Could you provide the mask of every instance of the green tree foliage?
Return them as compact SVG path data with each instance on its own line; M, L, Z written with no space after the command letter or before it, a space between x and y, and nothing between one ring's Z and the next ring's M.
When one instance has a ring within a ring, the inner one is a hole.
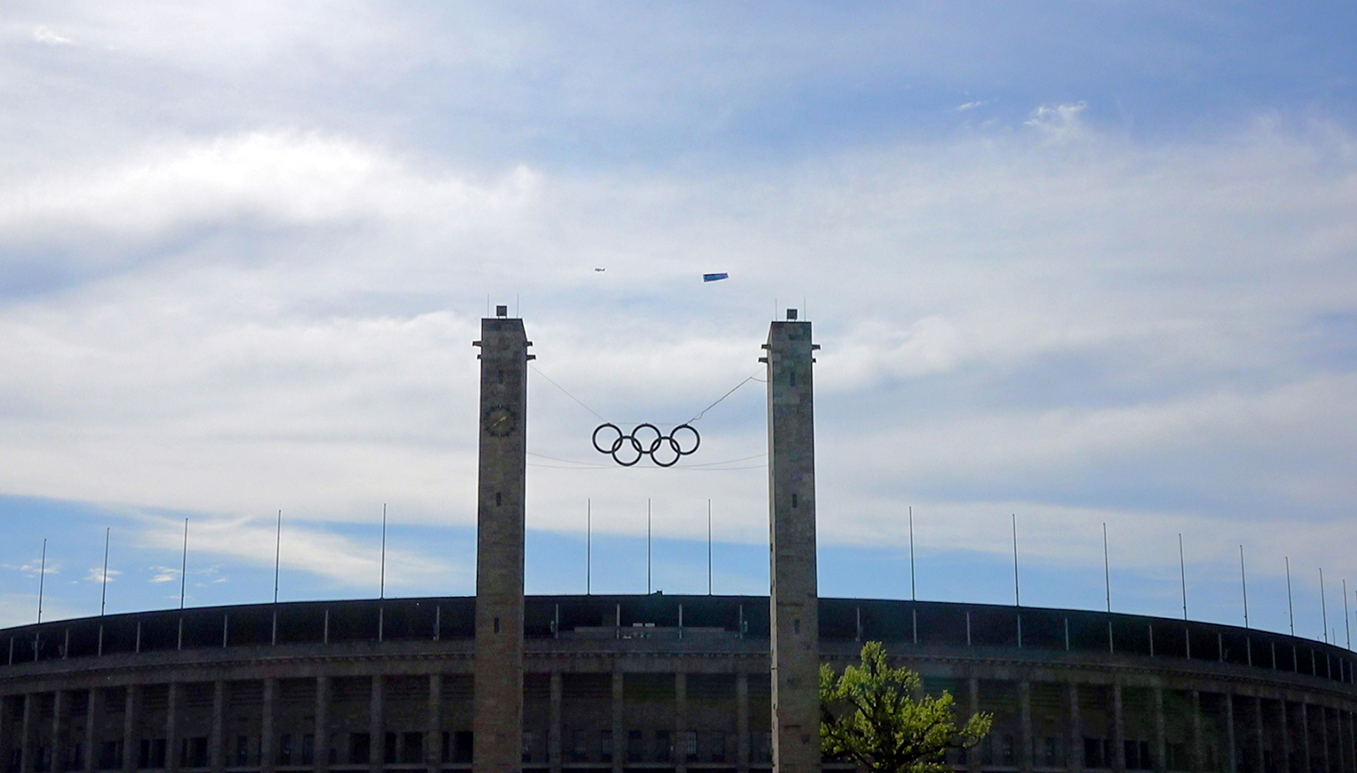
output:
M908 668L889 668L884 645L879 642L868 642L861 651L861 665L849 665L839 676L827 664L821 667L819 688L821 703L821 751L826 758L848 757L873 773L946 773L945 754L947 749L973 748L989 733L992 715L982 713L972 717L960 729L955 722L952 695L913 697L920 692L921 678Z

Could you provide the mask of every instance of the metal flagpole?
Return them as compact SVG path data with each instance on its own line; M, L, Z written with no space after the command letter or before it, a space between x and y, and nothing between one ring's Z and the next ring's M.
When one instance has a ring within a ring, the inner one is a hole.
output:
M1351 650L1351 632L1349 620L1349 614L1346 585L1346 579L1343 579L1342 583L1344 603L1345 631L1346 634L1347 648Z
M588 498L586 508L586 595L591 595L591 498Z
M1286 576L1288 603L1288 608L1290 624L1290 632L1293 637L1295 635L1294 618L1294 609L1290 574L1289 569L1289 556L1284 557L1286 569Z
M1327 623L1327 608L1324 587L1324 581L1322 567L1319 570L1319 574L1321 594L1322 621L1323 627L1323 639L1325 643L1329 643L1329 631Z
M909 517L910 560L911 598L912 602L917 600L916 585L915 560L914 527L913 529L912 505L908 507Z
M109 538L111 531L111 527L106 527L106 536L104 556L104 566L102 580L101 605L100 617L104 616L106 608L106 596L108 572L109 542Z
M43 600L45 577L45 557L47 538L43 538L40 568L40 584L38 600L37 618L37 622L41 623L43 604Z
M275 562L275 578L274 603L278 603L279 587L280 557L281 537L281 511L279 509L277 519Z
M1018 568L1018 554L1016 528L1016 514L1012 514L1012 529L1013 541L1014 563L1015 591L1015 606L1020 607L1019 575Z
M185 604L186 586L186 563L189 519L185 518L184 525L184 529L183 548L181 560L181 589L180 610L184 609Z
M1244 616L1244 624L1245 628L1249 628L1247 594L1247 586L1245 566L1244 551L1242 544L1239 546L1240 552L1241 580Z
M713 591L712 574L712 507L711 500L709 497L708 502L707 522L708 552L708 594L712 595Z
M379 598L384 599L385 552L386 546L387 506L384 502L383 507L381 541L381 552L379 576Z
M1183 548L1182 534L1179 532L1178 537L1180 557L1180 578L1182 594L1183 615L1186 622L1188 619L1188 615L1185 576L1185 562Z
M1107 612L1111 613L1110 596L1110 566L1109 559L1107 529L1106 524L1104 521L1102 525L1103 535L1104 558L1105 570L1105 584L1106 604Z
M647 594L651 594L651 588L652 584L651 573L652 569L651 564L652 555L651 542L651 500L649 497L647 500Z

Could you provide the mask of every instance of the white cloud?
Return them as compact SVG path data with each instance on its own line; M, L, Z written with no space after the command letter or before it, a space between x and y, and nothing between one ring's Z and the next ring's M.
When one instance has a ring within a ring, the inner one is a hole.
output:
M100 583L106 582L111 583L115 582L118 576L122 574L120 570L108 568L106 575L103 566L91 566L85 580L89 582Z
M976 109L992 102L994 100L979 100L961 104L953 109L957 112L964 112Z
M1087 102L1081 101L1076 103L1064 103L1053 106L1042 105L1035 110L1025 124L1038 130L1052 142L1065 142L1079 139L1087 136L1087 131L1079 115L1088 107Z
M70 45L75 42L71 39L58 34L46 26L39 26L33 30L32 38L36 42L48 45Z

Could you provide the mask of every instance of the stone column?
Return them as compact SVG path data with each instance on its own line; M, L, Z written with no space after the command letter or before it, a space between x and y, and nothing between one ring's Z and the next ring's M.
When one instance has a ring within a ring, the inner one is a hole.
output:
M1125 773L1126 768L1125 749L1125 734L1122 685L1118 682L1114 682L1112 686L1112 694L1113 712L1111 733L1112 737L1113 755L1112 766L1115 773Z
M125 702L123 744L123 773L133 773L137 768L139 752L137 730L141 700L141 685L127 685L125 696Z
M674 765L677 773L686 773L687 761L686 756L685 733L688 728L687 717L687 676L685 672L680 671L675 674L675 719L673 732L675 748L674 757Z
M1303 759L1303 773L1311 773L1313 768L1311 760L1311 748L1309 730L1309 717L1308 706L1303 697L1300 706L1300 713L1302 744L1301 752Z
M1192 768L1193 773L1204 773L1203 746L1201 714L1200 692L1196 690L1191 690L1192 718L1192 728L1193 750Z
M441 768L442 756L442 673L433 673L429 677L427 741L425 745L425 764L430 773L437 773Z
M1287 697L1284 693L1279 699L1281 737L1282 743L1281 758L1279 766L1280 773L1292 773L1290 765L1291 741L1290 727L1288 721Z
M92 773L96 768L99 739L99 721L102 717L103 711L103 702L100 689L95 687L88 690L87 714L85 732L85 743L87 751L85 756L84 765L84 773Z
M1080 773L1083 767L1082 752L1082 729L1080 715L1079 690L1077 683L1071 682L1068 687L1069 715L1069 745L1067 751L1069 770L1073 773Z
M788 310L788 321L771 323L763 360L767 364L771 551L771 587L770 600L773 763L774 773L814 773L820 770L818 675L819 667L815 495L814 429L811 324L795 321L795 310Z
M214 683L209 749L211 773L223 773L227 764L227 756L225 732L225 698L226 682L217 679Z
M166 769L168 773L178 773L180 767L179 730L178 716L180 709L182 690L179 682L171 682L168 686L166 724Z
M1167 773L1167 756L1166 723L1164 711L1164 699L1162 686L1155 686L1153 690L1153 694L1155 718L1155 755L1154 770L1158 773Z
M20 773L32 773L34 766L35 747L33 736L36 730L37 719L35 705L38 696L34 693L27 693L22 696L24 701L23 708L20 746L21 750Z
M1021 741L1019 767L1020 773L1031 773L1033 766L1033 751L1034 747L1031 708L1031 682L1023 679L1019 684L1019 712Z
M277 701L277 679L272 677L263 679L263 701L261 717L260 749L259 749L261 773L272 773L276 766L275 738L276 734L275 721L275 713Z
M370 717L369 733L370 739L369 767L372 773L379 773L383 769L385 758L385 740L383 707L384 677L380 674L374 674L371 678ZM479 746L479 734L476 735L476 746Z
M66 769L63 752L67 748L64 739L67 722L67 714L69 710L69 697L67 692L59 689L54 692L53 716L49 757L50 765L48 769L57 773L63 773Z
M561 773L562 763L562 729L563 678L561 672L557 669L553 669L550 674L548 746L548 759L551 773Z
M1255 697L1254 704L1255 708L1254 713L1255 749L1257 764L1257 773L1266 773L1265 756L1266 749L1264 736L1265 730L1262 703L1263 698L1259 695Z
M482 319L481 348L478 492L478 532L475 625L474 694L474 773L516 773L520 770L523 716L524 501L526 488L526 378L529 344L521 319L506 319L507 308L500 306L498 318Z
M611 721L613 744L613 749L611 765L613 773L622 773L625 761L626 745L624 722L624 674L619 670L614 670L612 674L611 697L612 695L611 708L612 714ZM621 668L616 664L614 668Z
M1226 731L1226 751L1227 773L1237 773L1238 769L1237 760L1237 748L1233 697L1232 693L1227 690L1224 694Z
M330 689L330 677L323 675L316 677L316 701L314 715L314 753L313 762L316 773L326 773L329 768L329 748L328 709Z
M971 676L968 680L968 705L970 717L979 712L979 694L978 679ZM967 752L967 765L968 773L979 773L981 766L981 759L979 753L980 745ZM988 743L988 737L980 743L983 744Z
M739 672L736 678L736 756L738 773L748 773L750 765L750 749L751 745L749 721L749 683L748 674L744 672Z

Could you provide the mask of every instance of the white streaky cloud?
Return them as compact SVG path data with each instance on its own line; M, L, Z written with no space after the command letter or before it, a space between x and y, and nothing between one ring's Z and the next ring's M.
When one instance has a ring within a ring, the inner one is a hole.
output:
M106 574L102 566L92 566L84 579L88 582L97 583L111 583L116 582L118 576L122 574L120 570L109 568Z
M281 548L278 556L282 570L307 572L345 588L368 588L376 583L381 573L381 553L369 545L361 545L332 531L312 525L300 525L285 517L281 533ZM197 535L192 550L195 556L207 555L258 566L274 566L277 533L272 519L218 517L192 521L192 533ZM468 568L454 566L438 558L388 546L386 557L386 582L388 587L416 586L423 587L462 577ZM144 515L142 537L145 546L168 550L182 544L182 522ZM178 569L170 572L172 580L178 577Z
M61 46L62 45L71 45L75 42L70 38L60 35L51 29L45 26L39 26L34 29L32 39L36 42L47 45Z
M179 580L180 576L180 570L176 568L165 567L161 566L155 566L150 568L154 575L147 581L153 584L161 584Z
M1042 105L1035 110L1025 124L1038 130L1052 142L1065 142L1083 138L1087 132L1079 115L1088 107L1087 102L1081 101L1074 103L1064 103L1052 106Z
M990 103L993 100L980 100L964 103L954 108L954 111L959 112L967 112L978 108Z

